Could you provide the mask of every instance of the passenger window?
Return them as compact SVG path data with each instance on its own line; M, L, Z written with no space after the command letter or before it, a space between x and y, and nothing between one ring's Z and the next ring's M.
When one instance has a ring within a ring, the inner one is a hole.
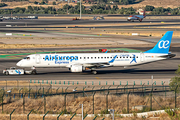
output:
M86 59L86 57L83 58Z
M104 57L105 59L107 58L105 57Z
M109 59L109 57L106 58Z
M99 56L98 59L100 58Z
M86 58L89 59L89 57Z
M93 57L90 58L93 59Z
M81 57L80 58L81 60Z
M100 58L103 59L103 57Z
M95 58L96 60L96 57Z
M138 59L138 56L137 57Z

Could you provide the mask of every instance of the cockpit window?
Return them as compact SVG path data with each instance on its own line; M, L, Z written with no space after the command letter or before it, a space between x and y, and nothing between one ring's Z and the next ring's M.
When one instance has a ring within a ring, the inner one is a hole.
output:
M24 59L30 60L30 57L25 57Z

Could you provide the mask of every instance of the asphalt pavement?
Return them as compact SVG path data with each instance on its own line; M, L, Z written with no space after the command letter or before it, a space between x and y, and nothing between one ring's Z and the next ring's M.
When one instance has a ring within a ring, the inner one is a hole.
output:
M32 79L41 80L78 80L83 81L87 80L100 81L98 80L106 81L106 80L110 81L115 80L134 81L151 80L151 76L153 75L155 79L161 81L165 80L168 81L173 77L175 76L175 72L177 69L179 64L180 56L179 58L180 53L179 49L175 48L174 51L172 48L171 52L176 54L178 55L174 58L170 59L151 63L137 66L133 66L128 68L116 67L112 67L103 69L99 69L97 70L98 74L97 75L93 75L90 71L86 71L82 73L72 73L67 69L69 68L37 68L38 75L14 75L6 76L2 74L2 71L0 74L0 80L28 80ZM127 23L127 21L125 20L106 20L102 21L84 20L77 21L65 20L9 20L1 22L0 23L0 31L3 32L11 32L11 30L7 31L5 31L6 25L11 25L18 28L18 27L22 27L23 28L24 26L29 27L27 26L35 27L38 25L65 25L63 26L74 24L80 24L85 25L92 24L105 23L109 24L110 23ZM5 60L1 59L0 62L0 71L1 71L5 68L15 66L18 61L17 59L15 60L11 59ZM162 20L158 19L156 20L143 19L145 20L141 23L148 23L152 22L157 23L161 23L162 21L166 23L173 23L170 25L180 25L174 22L179 22L179 20L175 19L176 20L168 19ZM135 25L124 26L120 28L130 28L137 29L133 26ZM138 27L144 27L148 25L138 25L140 26L135 26ZM151 42L155 42L160 39L158 38ZM167 24L162 24L162 26L170 26ZM146 38L147 41L151 41L150 38ZM112 28L117 28L121 26L116 26ZM23 31L13 30L19 32L25 32ZM107 26L103 26L104 28L108 28ZM178 39L177 39L175 43L178 43ZM150 25L153 26L160 26L158 25ZM142 49L148 49L146 48L139 48ZM137 23L139 21L137 21L133 23Z

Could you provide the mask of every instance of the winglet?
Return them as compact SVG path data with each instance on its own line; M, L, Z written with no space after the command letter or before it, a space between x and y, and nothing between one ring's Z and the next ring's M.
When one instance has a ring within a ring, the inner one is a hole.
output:
M107 50L105 53L107 53L109 51Z

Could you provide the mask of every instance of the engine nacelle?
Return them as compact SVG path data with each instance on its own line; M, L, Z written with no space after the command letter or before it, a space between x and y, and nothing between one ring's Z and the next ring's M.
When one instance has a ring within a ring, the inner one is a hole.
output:
M71 70L71 72L83 72L84 71L84 67L80 65L72 65Z

